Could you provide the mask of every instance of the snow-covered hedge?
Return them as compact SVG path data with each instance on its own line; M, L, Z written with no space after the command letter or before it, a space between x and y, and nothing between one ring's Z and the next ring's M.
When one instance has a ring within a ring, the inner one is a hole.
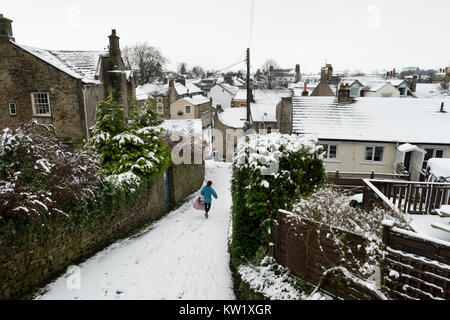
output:
M110 94L107 100L99 103L96 110L96 123L93 129L93 136L89 143L101 154L101 165L109 181L119 187L129 186L131 184L139 184L141 179L149 181L163 173L170 164L170 150L167 145L160 137L163 131L158 127L161 123L154 111L154 99L149 99L142 108L135 104L131 106L129 123L126 123L124 115L124 106L118 105Z
M33 120L20 126L16 130L4 129L0 136L0 227L10 224L34 221L38 225L42 225L53 216L67 217L69 215L66 209L93 196L103 185L99 171L99 164L95 153L81 150L70 152L63 147L55 137L54 127Z
M263 227L270 223L270 219L276 219L279 209L291 210L294 200L310 193L325 180L325 173L323 165L323 149L313 137L301 137L294 135L286 135L278 133L273 133L268 135L251 134L243 137L239 140L233 163L232 195L233 199L233 234L231 247L233 264L237 266L255 254L259 247L264 245L265 241Z

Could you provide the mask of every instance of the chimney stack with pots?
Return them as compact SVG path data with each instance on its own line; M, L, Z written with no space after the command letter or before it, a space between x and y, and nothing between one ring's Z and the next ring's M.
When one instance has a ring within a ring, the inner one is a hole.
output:
M412 92L416 92L418 77L417 75L414 75L412 81L411 86L411 90Z
M13 37L12 26L12 20L9 19L3 16L3 14L0 14L0 41L6 41L4 42L10 41L15 42L15 38Z
M298 63L295 68L295 83L297 83L301 81L301 77L300 66Z
M331 82L333 79L333 68L331 64L327 64L326 66L327 70L327 80Z
M340 87L338 91L338 103L349 103L350 101L350 88L348 83L345 83L341 82Z
M112 28L112 32L110 36L109 37L109 53L111 57L117 57L121 55L119 42L120 38L116 35L116 30Z

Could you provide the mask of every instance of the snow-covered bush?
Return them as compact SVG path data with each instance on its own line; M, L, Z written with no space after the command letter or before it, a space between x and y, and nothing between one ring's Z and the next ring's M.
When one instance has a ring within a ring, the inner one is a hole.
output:
M276 219L279 209L291 210L294 200L309 194L326 179L322 160L323 150L316 139L309 137L301 137L294 135L287 135L276 133L266 135L252 134L243 137L239 140L233 164L232 194L233 198L233 235L231 249L233 265L237 266L254 255L260 246L264 246L265 240L262 227L270 223L270 219Z
M292 275L289 269L283 267L277 264L273 258L267 256L258 264L249 263L239 266L238 272L243 282L247 284L252 291L263 295L266 299L275 300L306 300L310 298L310 294L313 290L312 287L308 286ZM314 300L322 300L329 299L331 298L319 294L314 296Z
M93 196L95 192L103 186L99 172L98 160L94 152L79 150L68 152L55 137L54 127L33 120L20 126L16 130L4 129L0 136L0 226L17 222L37 222L36 225L41 225L52 216L68 216L66 209L77 203Z
M399 214L391 210L375 207L372 211L367 212L360 208L355 208L349 205L351 197L331 186L327 186L318 189L313 193L307 197L300 199L293 207L292 214L288 217L301 220L303 217L314 221L320 223L322 227L321 234L325 232L326 238L332 240L341 251L343 256L345 256L356 248L347 247L346 243L342 238L342 233L336 231L337 228L358 234L362 236L366 239L368 244L365 248L358 248L358 250L365 250L367 260L362 261L357 258L337 261L337 266L341 266L346 268L365 278L373 274L378 263L381 254L382 234L383 228L382 221L387 220L394 221L396 225L406 230L410 230L408 218L403 214ZM316 238L320 242L320 236Z
M99 103L96 110L96 123L93 129L93 136L89 143L101 154L101 165L106 176L112 176L109 180L114 183L121 183L127 177L133 177L133 181L137 182L136 176L147 180L151 180L164 172L170 164L170 150L164 141L158 137L162 134L162 130L157 127L162 122L157 117L156 113L152 110L154 104L153 100L149 100L142 108L135 105L131 106L129 123L125 123L124 114L124 107L116 103L111 93L106 100Z

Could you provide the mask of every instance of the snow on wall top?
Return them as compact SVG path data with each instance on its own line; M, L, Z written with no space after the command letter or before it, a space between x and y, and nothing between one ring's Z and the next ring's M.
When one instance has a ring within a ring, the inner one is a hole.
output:
M69 75L86 83L93 83L98 84L101 82L95 78L98 74L99 66L102 56L106 56L109 54L104 51L57 51L44 49L21 45L13 42L13 44L26 51L47 63Z
M450 126L450 99L415 99L393 98L388 99L382 98L358 98L351 104L338 104L336 97L293 97L293 132L297 134L316 134L321 139L364 141L425 143L433 143L450 144L450 136L447 131ZM439 112L441 104L444 100L447 113Z

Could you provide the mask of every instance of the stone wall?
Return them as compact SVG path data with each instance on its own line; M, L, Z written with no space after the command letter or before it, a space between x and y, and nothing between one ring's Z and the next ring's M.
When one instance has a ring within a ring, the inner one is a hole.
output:
M167 185L164 175L157 179L144 190L141 199L119 212L106 217L97 217L88 227L81 229L71 229L61 223L53 225L53 230L39 236L32 234L18 234L13 239L7 240L0 244L0 299L11 299L30 298L34 292L65 272L68 266L80 263L105 247L119 240L129 236L162 217L174 207L179 204L189 195L199 190L203 183L205 170L204 165L179 165L170 170L173 199L168 199L166 191Z

